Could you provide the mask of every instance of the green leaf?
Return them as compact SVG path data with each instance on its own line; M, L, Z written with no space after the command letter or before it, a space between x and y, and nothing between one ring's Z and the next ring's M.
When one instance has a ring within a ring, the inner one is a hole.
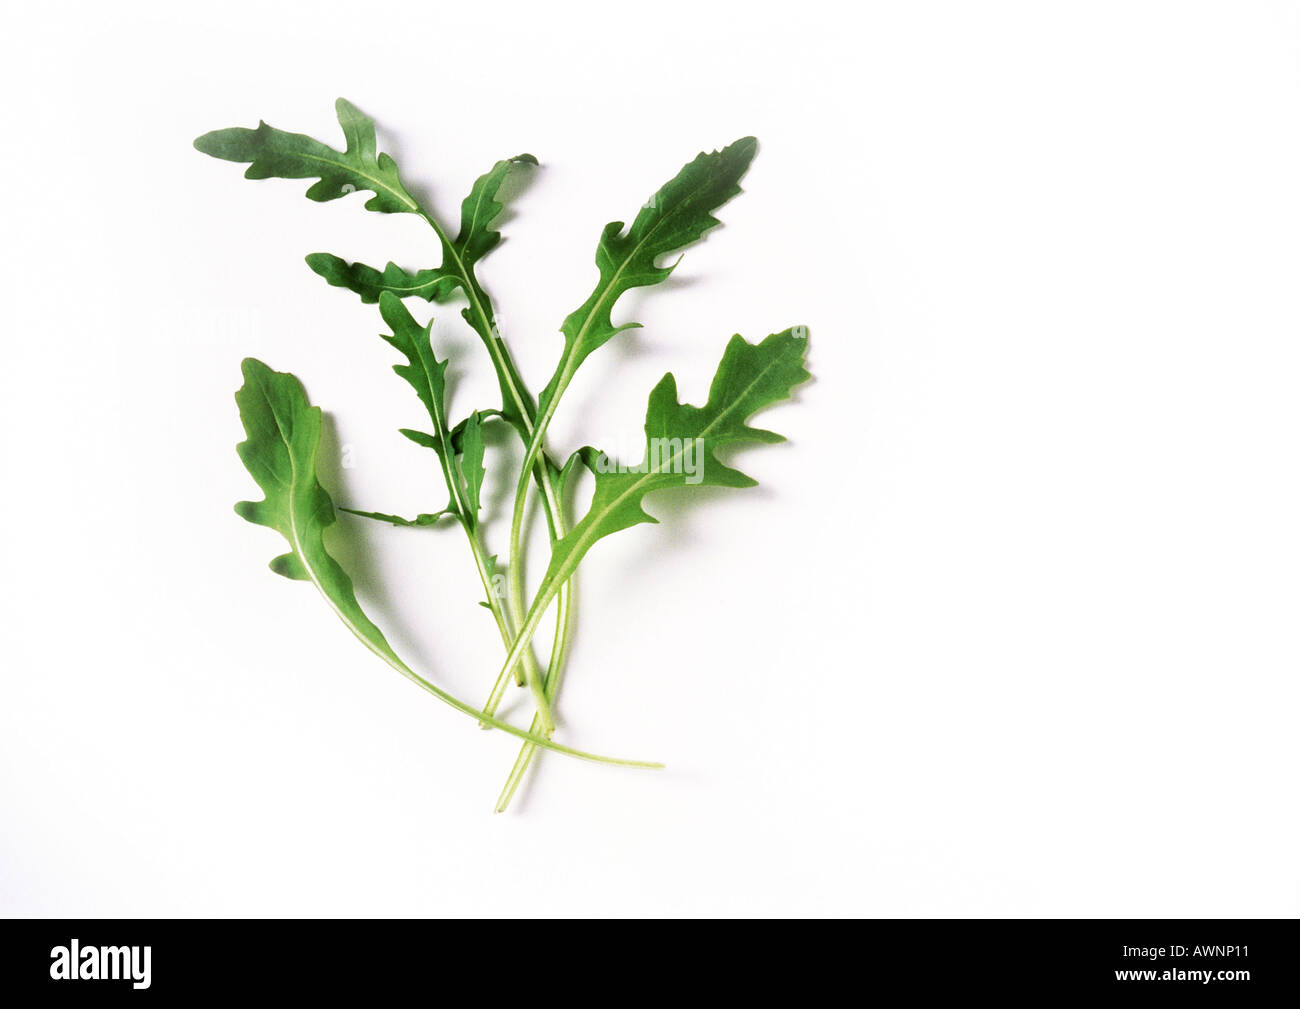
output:
M465 431L470 421L469 416L457 424L450 433L451 444L458 454L463 451L463 440ZM499 418L503 415L500 410L492 409L477 410L480 426L492 418Z
M474 266L501 242L501 233L492 227L504 207L497 197L501 186L513 166L538 164L537 159L528 153L496 162L490 171L476 180L469 195L462 203L460 233L454 241L438 228L444 259L440 267L411 273L390 262L382 272L361 262L351 263L329 253L313 253L306 258L309 267L333 286L352 290L366 303L375 303L382 292L388 291L400 297L420 297L427 301L446 302L460 288L472 296L487 300L473 273ZM483 328L476 312L466 316L477 330Z
M747 442L770 443L784 440L782 435L747 425L748 418L765 407L788 397L792 388L810 377L803 364L808 339L800 326L751 344L738 335L731 338L711 386L708 401L702 408L678 403L675 377L668 372L650 394L645 424L646 450L643 460L632 466L617 464L602 453L590 461L596 480L591 504L585 516L555 545L548 578L561 569L574 567L588 548L602 537L637 524L657 522L642 508L646 494L670 487L703 486L747 487L755 485L755 480L719 461L714 452L723 446Z
M464 430L460 460L460 468L464 483L466 494L467 518L476 526L481 505L481 494L486 471L483 465L484 447L480 415L476 410L470 416Z
M586 302L567 317L561 328L565 338L565 349L557 373L540 397L543 407L565 386L584 359L620 331L639 326L638 322L615 326L610 314L621 295L632 288L660 283L670 275L677 264L657 266L661 257L690 245L720 223L712 213L740 192L739 182L756 154L757 140L747 136L716 152L702 153L684 167L643 206L626 232L622 221L610 222L603 231L595 254L600 279Z
M501 415L526 438L536 411L536 406L497 330L491 300L478 281L475 271L476 264L501 242L500 232L493 227L503 208L498 196L501 185L513 167L521 165L537 166L537 159L529 153L498 162L475 182L470 193L462 203L460 232L454 241L439 227L435 225L442 246L443 260L438 272L464 291L469 303L461 314L484 343L496 373L502 397Z
M442 444L437 438L424 432L405 428L401 428L399 433L420 446L431 449L442 455Z
M751 345L738 335L731 339L713 380L707 402L702 408L678 403L675 376L667 373L650 394L645 422L646 450L642 461L634 466L619 467L602 454L588 448L577 455L594 471L596 481L590 506L583 518L552 546L551 560L503 670L511 670L528 645L547 606L590 548L603 537L637 524L657 521L642 508L645 497L655 491L675 487L698 486L749 487L756 481L719 461L714 453L718 448L741 443L770 443L784 440L781 435L746 424L755 412L789 397L792 388L810 377L803 364L808 342L805 327L794 327ZM566 483L574 468L576 459L571 458L564 469Z
M196 139L193 145L201 152L227 161L249 163L245 178L319 179L306 192L307 198L319 202L334 200L357 191L369 191L375 195L365 204L366 209L386 213L406 212L420 213L419 203L403 187L394 161L387 154L377 153L374 122L341 97L336 103L336 112L345 137L346 149L340 152L308 136L280 131L261 121L256 129L232 128L210 132Z
M325 548L322 532L335 521L334 503L319 482L315 466L322 430L322 410L310 405L299 379L290 374L276 372L260 361L248 357L242 364L244 383L235 396L247 438L236 447L244 465L265 494L264 500L238 502L236 512L248 521L281 532L291 549L271 562L272 570L289 578L311 582L353 634L373 653L431 694L470 717L537 745L586 760L654 767L658 764L607 758L567 747L488 715L444 691L415 673L396 655L377 626L365 615L356 599L351 579Z
M388 291L399 297L419 296L427 301L446 301L458 287L455 281L438 270L421 270L413 274L390 262L382 272L359 262L350 264L339 257L326 253L312 253L305 258L308 266L332 286L348 289L359 295L363 303L376 303L383 292Z
M397 296L386 292L381 295L379 303L382 317L393 331L391 335L381 334L382 338L405 356L408 363L393 366L393 370L411 385L426 408L434 428L433 436L422 435L427 441L420 442L434 449L445 462L451 459L445 404L445 374L447 362L436 359L431 342L432 319L426 326L419 325ZM418 441L417 433L403 429L403 435Z
M449 250L468 271L501 242L501 233L492 227L504 207L497 198L501 185L513 167L522 165L536 167L539 161L533 155L525 153L498 162L486 173L478 178L473 185L470 193L462 203L460 232ZM444 261L443 268L447 269L449 264Z
M421 527L434 525L442 518L455 513L453 509L445 509L436 513L422 513L411 519L388 513L365 511L340 506L340 510L354 515L388 523L397 527Z
M286 577L312 582L347 626L374 652L390 662L399 661L381 632L360 609L350 578L325 548L323 533L336 520L332 500L316 478L316 460L322 428L322 410L310 405L299 380L291 374L276 372L260 361L248 357L242 364L244 383L235 396L247 438L236 447L244 465L265 494L263 501L239 501L234 510L247 521L279 531L289 543L290 551L271 560L271 570Z
M379 300L381 315L394 332L382 337L403 354L408 363L395 366L393 370L413 387L426 408L433 427L432 435L409 429L400 429L402 434L416 443L434 450L438 456L452 499L447 509L461 517L471 531L476 527L483 476L483 447L480 422L474 413L462 432L462 454L461 473L457 474L456 453L446 417L445 386L446 361L439 361L434 354L431 341L432 321L423 327L417 323L398 296L384 291Z

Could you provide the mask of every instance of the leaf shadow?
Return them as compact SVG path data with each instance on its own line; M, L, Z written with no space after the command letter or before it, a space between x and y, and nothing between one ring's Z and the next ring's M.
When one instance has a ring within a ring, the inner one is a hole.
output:
M343 460L344 454L334 414L322 410L322 434L317 456L317 476L335 503L336 520L325 531L327 549L352 580L359 602L366 604L363 608L383 615L384 633L399 651L409 656L408 663L418 668L433 668L416 635L399 618L398 611L375 562L375 551L368 546L369 538L379 532L379 524L367 519L349 515L339 510L339 503L353 500L351 482Z
M536 184L538 176L545 167L542 165L518 165L507 173L497 192L496 201L503 205L503 209L493 223L494 228L501 231L517 217L516 202ZM503 234L501 244L508 240L508 236Z
M599 349L606 367L615 374L625 365L646 353L647 330L637 327L620 332ZM698 277L674 274L659 284L644 288L637 288L625 295L623 300L627 301L627 311L621 324L634 321L646 299L657 291L660 295L687 289L701 282ZM586 393L582 399L576 401L572 392L565 401L565 410L584 415L592 412L593 406L604 393L603 387L597 386ZM644 393L648 397L651 388L647 388Z
M508 424L495 418L483 426L483 437L485 448L485 457L494 460L487 468L488 472L481 497L483 510L481 521L485 524L496 523L503 519L509 506L513 504L515 485L514 475L522 463L522 450L517 436ZM501 565L503 570L506 562L502 560Z

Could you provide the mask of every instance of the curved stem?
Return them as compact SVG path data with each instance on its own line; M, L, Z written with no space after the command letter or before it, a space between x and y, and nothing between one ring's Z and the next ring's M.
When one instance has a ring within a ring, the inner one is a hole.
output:
M487 555L481 538L477 530L472 531L462 523L466 532L479 576L485 592L486 603L494 618L504 645L508 651L513 643L513 632L506 614L502 609L496 595L487 563Z
M507 574L511 607L516 623L523 618L525 610L522 553L522 529L525 514L530 472L536 464L546 468L544 448L545 433L572 376L569 365L570 357L566 354L554 379L552 392L538 417L529 440L515 491L509 545L509 561ZM564 534L552 527L553 542ZM539 707L539 711L549 712L549 701L546 708ZM525 644L524 649L531 650L531 644ZM564 589L567 595L567 579Z
M320 581L308 568L310 579L327 603L349 630L368 650L394 669L429 693L455 709L491 726L538 746L581 759L600 763L649 768L661 768L663 764L607 757L555 743L547 737L523 730L506 721L487 715L417 674L396 655L381 635L377 639L360 629L354 620L335 603Z
M498 798L495 811L501 813L506 811L537 751L537 746L526 740L520 751ZM564 642L557 640L557 644L553 650L544 681L544 690L548 701L553 701L558 691L563 665L563 652ZM529 731L535 733L540 729L540 719L535 716ZM508 676L508 670L503 670L502 677ZM542 586L543 592L547 586Z
M502 813L506 811L537 751L537 746L529 741L525 741L498 798L495 812ZM558 690L563 661L556 662L553 654L552 661L548 666L545 682L545 690L549 701L553 700ZM539 720L535 715L529 731L535 734L539 728Z
M599 763L654 769L663 768L662 763L607 757L559 744L548 738L521 729L509 723L491 716L486 716L479 710L434 685L409 668L399 659L394 659L377 651L363 638L361 640L393 668L425 690L454 708L487 723L491 726L538 746L576 758Z
M441 443L441 449L437 454L442 472L451 498L451 507L466 534L485 593L486 599L508 654L513 644L512 628L495 595L477 526L477 517L471 513L463 492L449 433L450 429L447 419L438 408L435 401L431 400L434 417L435 435ZM536 681L538 676L534 658L530 649L521 657L520 666Z
M554 699L555 687L549 685L558 682L567 652L572 591L572 583L566 579L557 595L556 630L543 683L548 702ZM548 480L542 488L550 507L550 537L553 543L564 537L567 531L563 503L556 494L553 480ZM520 559L512 562L508 568L508 581L513 619L517 622L525 611L523 594L522 564ZM499 674L483 710L490 714L494 713L503 697L511 676L511 666L507 665ZM521 553L522 512L517 506L512 524L510 545L512 556L518 558ZM527 482L526 478L521 482L526 492ZM520 653L521 657L530 653L530 649ZM511 653L511 641L507 646L507 653Z
M494 812L500 813L505 812L519 787L536 751L536 746L529 742L525 742L499 795ZM537 720L535 717L530 728L530 732L537 733Z

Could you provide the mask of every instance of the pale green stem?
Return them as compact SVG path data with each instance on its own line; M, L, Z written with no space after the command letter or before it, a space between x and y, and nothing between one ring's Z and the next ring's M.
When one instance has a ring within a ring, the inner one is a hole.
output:
M537 749L531 742L525 742L521 748L516 760L498 798L495 813L505 813L509 805L520 785ZM536 734L539 720L535 717L529 731Z
M508 393L529 436L535 434L533 411L528 397L520 387L517 371L497 333L491 310L478 296L474 280L436 219L422 207L418 211L438 236L446 252L453 258L472 311L477 316L482 327L480 334L494 359L499 374L505 376ZM533 473L543 491L544 505L553 538L558 538L557 532L560 506L548 462L534 451L521 475L525 483ZM530 643L526 659L522 654L516 662L531 689L548 736L554 731L554 723L544 694ZM562 658L566 650L569 621L570 594L569 585L561 586L557 606L555 644L552 650L552 665L556 656ZM523 618L522 587L517 594L512 591L508 604L515 622ZM506 685L498 681L484 709L490 716L499 704ZM513 580L516 564L513 550L507 573Z
M527 447L516 488L509 543L510 551L507 573L511 608L517 622L524 610L522 534L530 472L543 455L545 434L560 399L572 376L567 356L561 367L553 392L538 418ZM552 724L549 699L542 684L530 680L529 685L533 692L543 725ZM520 657L531 649L531 635L536 629L535 623L522 647L517 642L510 655ZM492 696L498 697L501 681L500 676ZM503 672L509 673L509 665Z
M486 604L492 613L507 653L513 644L513 633L506 615L496 597L495 591L487 565L486 554L481 538L477 530L472 531L465 525L466 532L486 598Z
M509 723L491 716L486 716L479 710L434 685L410 669L399 659L395 659L378 651L358 633L358 638L390 666L425 690L459 711L486 722L491 726L538 746L576 758L599 763L655 769L664 767L661 763L607 757L565 746L545 737L521 729Z

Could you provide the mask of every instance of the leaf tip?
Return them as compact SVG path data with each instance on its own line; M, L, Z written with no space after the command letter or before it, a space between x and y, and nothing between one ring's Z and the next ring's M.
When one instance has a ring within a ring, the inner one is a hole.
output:
M251 131L238 128L226 128L207 132L196 138L193 142L194 149L209 156L223 160L234 161L250 160L242 155L242 146L240 142Z
M757 152L758 144L757 138L751 135L740 138L724 148L721 154L724 159L735 159L742 166L747 166L753 159Z
M241 372L245 380L253 380L263 376L271 372L270 367L260 360L250 356L244 358L241 362Z
M381 315L386 324L393 329L395 335L399 335L403 327L409 327L417 325L413 317L403 303L401 297L389 290L383 290L379 296L378 303Z

